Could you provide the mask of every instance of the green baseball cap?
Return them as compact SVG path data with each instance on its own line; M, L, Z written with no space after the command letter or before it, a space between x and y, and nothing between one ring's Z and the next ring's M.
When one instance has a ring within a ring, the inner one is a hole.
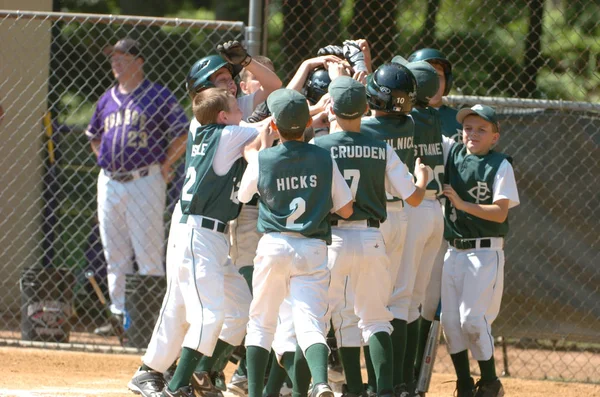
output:
M300 131L304 131L310 118L309 108L307 102L306 97L301 94L297 91L290 89L283 88L275 91L270 94L267 99L267 105L271 112L276 125L279 130L285 133L294 133Z
M470 115L476 115L491 123L495 125L499 131L499 121L497 118L495 109L489 106L477 104L470 108L464 108L460 110L457 114L456 118L458 122L462 124L465 118Z
M361 117L365 112L367 108L366 89L364 85L348 76L340 76L331 82L329 86L329 92L333 105L332 104L333 110L336 116L342 119L353 119Z

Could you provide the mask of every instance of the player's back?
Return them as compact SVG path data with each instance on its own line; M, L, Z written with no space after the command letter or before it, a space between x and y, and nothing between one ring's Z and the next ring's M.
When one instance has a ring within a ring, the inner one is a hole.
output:
M427 186L425 198L430 199L435 199L437 195L441 194L444 171L443 138L442 139L441 120L438 111L432 108L415 107L412 111L411 115L415 122L414 146L415 158L421 158L422 163L430 167L433 171L433 179ZM407 164L410 170L414 168L414 164Z
M186 152L186 176L181 195L181 203L183 215L199 215L216 219L224 223L236 218L239 212L240 204L235 193L245 167L244 161L241 157L236 160L226 174L218 176L214 170L213 165L223 130L229 126L214 124L199 127L195 132L189 131Z
M352 221L361 220L374 220L382 222L386 220L386 202L385 181L387 158L387 143L355 132L347 132L343 131L319 137L314 140L315 145L319 146L329 151L349 185L355 201L353 205L354 214L346 220ZM338 215L334 214L332 219L341 219Z
M361 120L361 134L376 139L384 141L389 144L401 160L406 164L414 164L414 121L410 116L396 115L389 115L391 116L366 117Z
M298 233L306 237L322 239L329 242L331 238L328 220L329 213L333 206L332 191L333 166L331 157L327 151L313 145L297 141L287 141L279 145L259 152L258 159L259 168L258 189L260 195L258 229L260 233L281 232L287 232Z

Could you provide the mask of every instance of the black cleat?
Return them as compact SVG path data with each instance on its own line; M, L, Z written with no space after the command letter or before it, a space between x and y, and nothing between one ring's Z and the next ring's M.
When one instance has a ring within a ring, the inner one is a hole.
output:
M498 378L494 379L496 380L491 381L487 381L479 380L475 385L475 397L504 397L504 392L502 384Z
M161 373L154 371L144 371L139 369L128 383L128 387L134 394L139 394L145 397L160 397L166 385L163 375Z
M475 395L475 386L473 378L470 378L466 380L457 380L456 385L456 392L455 390L456 397L474 397Z
M164 389L162 393L162 397L195 397L191 387L189 386L183 386L185 387L181 387L174 392L170 391L166 386Z
M309 396L310 397L334 397L334 393L330 386L326 383L321 383L313 385L312 390Z
M217 390L212 381L208 372L194 372L191 381L191 385L194 397L223 397L222 391Z

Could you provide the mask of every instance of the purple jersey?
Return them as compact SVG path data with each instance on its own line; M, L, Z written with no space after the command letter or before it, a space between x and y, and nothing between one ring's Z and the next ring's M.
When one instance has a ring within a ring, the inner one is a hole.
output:
M97 165L111 172L120 171L129 171L153 164L163 162L166 156L166 151L172 139L187 133L188 121L186 115L174 96L168 89L148 80L144 80L141 85L129 94L120 93L116 85L103 94L98 103L85 134L92 140L101 140Z

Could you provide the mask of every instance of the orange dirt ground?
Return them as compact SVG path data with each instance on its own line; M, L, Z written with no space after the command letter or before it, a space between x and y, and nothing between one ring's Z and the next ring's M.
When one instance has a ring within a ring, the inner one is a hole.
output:
M127 383L139 364L140 358L134 355L88 353L28 348L0 347L0 361L3 370L0 379L0 396L37 397L109 396L114 397L120 396L129 397L134 396L127 388ZM579 396L583 397L600 396L600 384L568 383L502 378L507 397L545 397L549 396L572 397ZM451 397L454 390L453 376L448 374L435 374L428 397ZM228 379L233 369L231 364L226 371Z

